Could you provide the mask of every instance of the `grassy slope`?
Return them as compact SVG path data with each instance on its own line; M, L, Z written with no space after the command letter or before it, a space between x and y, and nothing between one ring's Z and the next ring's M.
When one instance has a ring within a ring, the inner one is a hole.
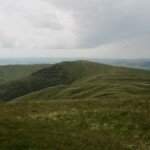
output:
M45 67L50 66L48 65L8 65L4 66L0 66L0 84L4 84L4 83L12 81L20 78L26 76L24 75L28 75L36 71Z
M35 97L37 100L44 99L86 99L93 98L95 99L103 97L117 97L137 95L144 95L150 93L150 73L149 71L127 68L117 67L84 61L77 61L73 62L65 62L53 65L49 67L45 68L33 73L25 78L6 84L0 86L0 100L10 100L33 92L33 96L29 95L26 99L30 100L31 99L35 100ZM49 87L52 87L47 90L43 92L34 93L36 91L42 90Z
M12 149L16 150L25 149L49 149L74 150L78 149L97 150L101 149L104 150L148 150L150 147L150 116L149 118L150 110L150 103L149 98L143 98L141 99L137 98L123 99L117 99L113 100L109 99L100 100L66 101L29 102L13 103L0 103L0 145L1 149Z
M45 89L32 93L29 94L15 99L16 101L21 100L29 101L32 100L52 100L57 99L61 100L70 99L94 99L113 98L117 98L139 96L149 96L150 94L150 72L148 71L133 69L117 67L107 66L99 64L94 64L96 67L97 71L94 70L90 71L90 69L94 69L94 67L89 67L89 63L87 62L82 62L86 67L85 66L81 69L80 76L78 74L74 76L77 76L76 81L74 82L70 85L58 85L54 87L49 87ZM88 77L87 73L89 69L90 74ZM76 69L80 69L77 66ZM87 68L84 71L83 68ZM76 63L73 64L76 66ZM70 68L73 70L75 69Z
M82 61L78 61L76 62L65 62L58 64L53 65L50 67L42 69L30 75L23 79L17 80L13 82L6 84L0 86L0 99L3 100L10 100L17 97L36 91L49 87L59 85L68 85L74 82L85 79L92 76L92 75L102 72L107 72L108 69L106 68L112 68L109 66L105 65L101 65L97 63L86 62Z

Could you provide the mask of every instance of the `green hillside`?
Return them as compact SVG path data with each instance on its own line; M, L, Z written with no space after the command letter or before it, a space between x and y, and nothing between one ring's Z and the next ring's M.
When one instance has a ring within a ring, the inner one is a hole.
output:
M117 67L84 61L77 61L73 62L64 62L56 64L33 73L25 78L6 84L0 86L0 99L8 101L13 99L18 98L17 100L42 100L59 99L63 100L68 99L91 99L110 98L129 97L138 96L149 95L150 91L150 73L149 71L134 69L119 67Z
M117 67L84 61L76 61L74 62L63 62L51 66L47 66L30 74L23 73L25 76L13 81L0 85L0 99L7 102L0 102L0 149L10 149L14 150L31 149L42 149L81 150L85 149L90 150L149 150L150 148L150 84L150 71L119 67Z
M0 84L4 84L4 83L19 79L19 78L23 77L27 75L29 75L34 72L45 67L50 66L48 65L7 65L3 66L0 66Z
M0 99L3 100L10 100L17 97L36 91L49 87L55 86L58 85L68 85L74 82L89 76L89 77L95 73L96 73L104 69L106 65L102 65L102 66L96 63L85 62L81 61L76 61L78 62L65 62L53 65L49 67L45 68L33 73L30 75L20 79L13 82L8 83L0 86Z
M93 83L92 79L86 82L81 82L74 84L70 85L66 85L51 87L35 92L31 93L21 97L14 99L16 101L29 101L53 100L65 100L70 99L74 100L85 99L115 99L135 97L150 96L150 85L146 83L150 81L148 80L144 80L146 81L140 80L134 80L134 82L130 82L129 79L123 78L119 80L117 79L100 79L94 82ZM115 82L116 83L111 83L111 82ZM115 81L113 80L117 80L117 82ZM137 84L135 83L138 82Z

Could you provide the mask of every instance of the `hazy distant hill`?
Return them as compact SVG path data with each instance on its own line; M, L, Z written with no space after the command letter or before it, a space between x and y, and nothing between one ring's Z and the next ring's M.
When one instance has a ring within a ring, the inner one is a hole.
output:
M107 64L119 66L130 67L137 68L146 69L150 70L150 59L106 59L98 58L100 59L96 58L7 58L3 59L5 58L0 58L0 65L21 64L53 64L65 61L68 61L83 60L91 61Z
M5 84L0 86L0 100L11 100L18 97L23 96L27 94L31 94L21 98L22 99L31 100L35 100L66 99L89 99L112 98L127 97L149 95L150 91L150 71L120 67L116 67L107 65L85 61L75 61L73 62L64 62L52 65L52 66L44 68L16 81Z
M0 65L10 65L23 64L23 65L27 64L25 65L30 64L52 64L60 62L67 60L75 60L71 58L66 59L68 58L64 59L66 58L0 58Z
M150 70L150 59L102 59L98 60L100 59L95 59L95 61L103 63L108 64L119 66L130 67L137 68L146 69Z
M0 66L0 84L1 84L12 81L25 76L29 75L34 72L40 69L44 68L48 66L49 66L51 65L47 65L41 64L43 65L10 65Z

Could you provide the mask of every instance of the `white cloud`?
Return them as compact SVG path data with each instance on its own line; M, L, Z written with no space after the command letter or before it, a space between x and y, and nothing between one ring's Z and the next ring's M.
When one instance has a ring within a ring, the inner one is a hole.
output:
M74 31L76 27L73 19L70 12L67 12L63 10L57 8L51 4L43 1L41 0L14 0L10 1L6 0L6 2L1 2L2 4L0 7L0 31L9 39L13 39L14 42L12 46L14 48L27 48L31 49L36 48L59 48L57 47L64 48L69 48L75 46L76 46L76 36Z

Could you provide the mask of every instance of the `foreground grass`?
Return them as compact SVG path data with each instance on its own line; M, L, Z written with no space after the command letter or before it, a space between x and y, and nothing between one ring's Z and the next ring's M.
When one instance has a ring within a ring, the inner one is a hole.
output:
M90 149L115 150L130 149L148 150L150 147L150 100L148 97L142 98L127 99L115 100L99 100L65 101L47 101L11 103L0 103L0 149L13 149L17 150L24 149L67 149L71 150Z

